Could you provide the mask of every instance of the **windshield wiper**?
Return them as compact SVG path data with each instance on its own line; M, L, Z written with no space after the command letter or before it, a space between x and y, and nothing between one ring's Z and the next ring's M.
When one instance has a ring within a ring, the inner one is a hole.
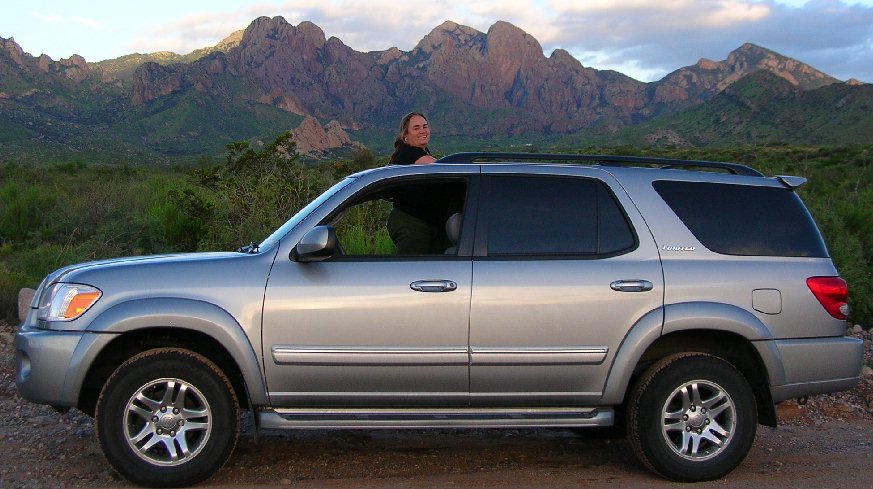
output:
M237 252L250 254L254 254L259 252L259 245L257 245L253 242L249 242L251 243L240 247L235 250Z

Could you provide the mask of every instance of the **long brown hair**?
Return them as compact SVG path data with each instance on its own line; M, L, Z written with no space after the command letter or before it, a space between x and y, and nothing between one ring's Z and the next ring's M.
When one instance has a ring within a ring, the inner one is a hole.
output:
M427 118L423 113L414 111L407 114L401 119L399 130L394 142L394 150L389 161L391 163L395 163L395 159L399 152L401 145L404 144L404 137L408 130L411 119L415 116L420 116L427 122ZM427 148L424 149L429 152Z

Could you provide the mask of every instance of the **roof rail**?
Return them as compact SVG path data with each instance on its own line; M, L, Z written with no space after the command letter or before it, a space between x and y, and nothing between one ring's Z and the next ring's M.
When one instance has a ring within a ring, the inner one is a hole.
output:
M612 166L632 166L657 165L663 168L674 168L678 167L691 168L705 168L725 170L733 174L749 176L765 176L751 167L735 163L693 160L686 160L650 157L577 154L518 153L508 152L462 152L452 154L439 159L436 163L473 163L483 160L502 160L502 162L524 160L531 160L547 162L586 162L591 165Z

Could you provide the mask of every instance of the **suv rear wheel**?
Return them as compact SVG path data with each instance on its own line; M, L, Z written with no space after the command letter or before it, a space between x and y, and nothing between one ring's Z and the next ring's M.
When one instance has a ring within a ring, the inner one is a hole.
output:
M98 400L95 418L95 429L104 454L116 470L129 480L140 485L155 487L173 487L189 485L205 480L222 466L230 456L239 435L239 417L238 404L230 383L217 366L204 357L189 351L178 349L157 349L138 354L119 366L107 381Z
M646 466L665 477L681 481L702 481L723 477L743 461L754 441L757 422L756 406L753 392L743 375L729 363L717 357L696 353L686 353L665 358L649 368L636 385L629 402L628 419L628 432L636 455Z

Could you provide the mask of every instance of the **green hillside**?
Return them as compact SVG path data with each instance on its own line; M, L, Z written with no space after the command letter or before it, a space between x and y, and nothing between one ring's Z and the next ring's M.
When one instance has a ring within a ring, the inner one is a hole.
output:
M824 145L869 144L873 139L873 84L858 85L834 84L806 92L795 89L789 82L769 72L760 71L740 79L706 103L692 107L676 114L667 115L637 126L627 128L614 134L598 134L588 140L594 144L611 144L671 146L716 146L778 144L801 145Z
M152 103L133 109L112 128L119 138L129 144L138 144L152 151L171 157L194 158L201 155L214 155L223 153L226 144L236 141L254 139L271 140L280 134L296 127L303 117L267 105L239 99L222 99L204 92L190 91L164 97Z

